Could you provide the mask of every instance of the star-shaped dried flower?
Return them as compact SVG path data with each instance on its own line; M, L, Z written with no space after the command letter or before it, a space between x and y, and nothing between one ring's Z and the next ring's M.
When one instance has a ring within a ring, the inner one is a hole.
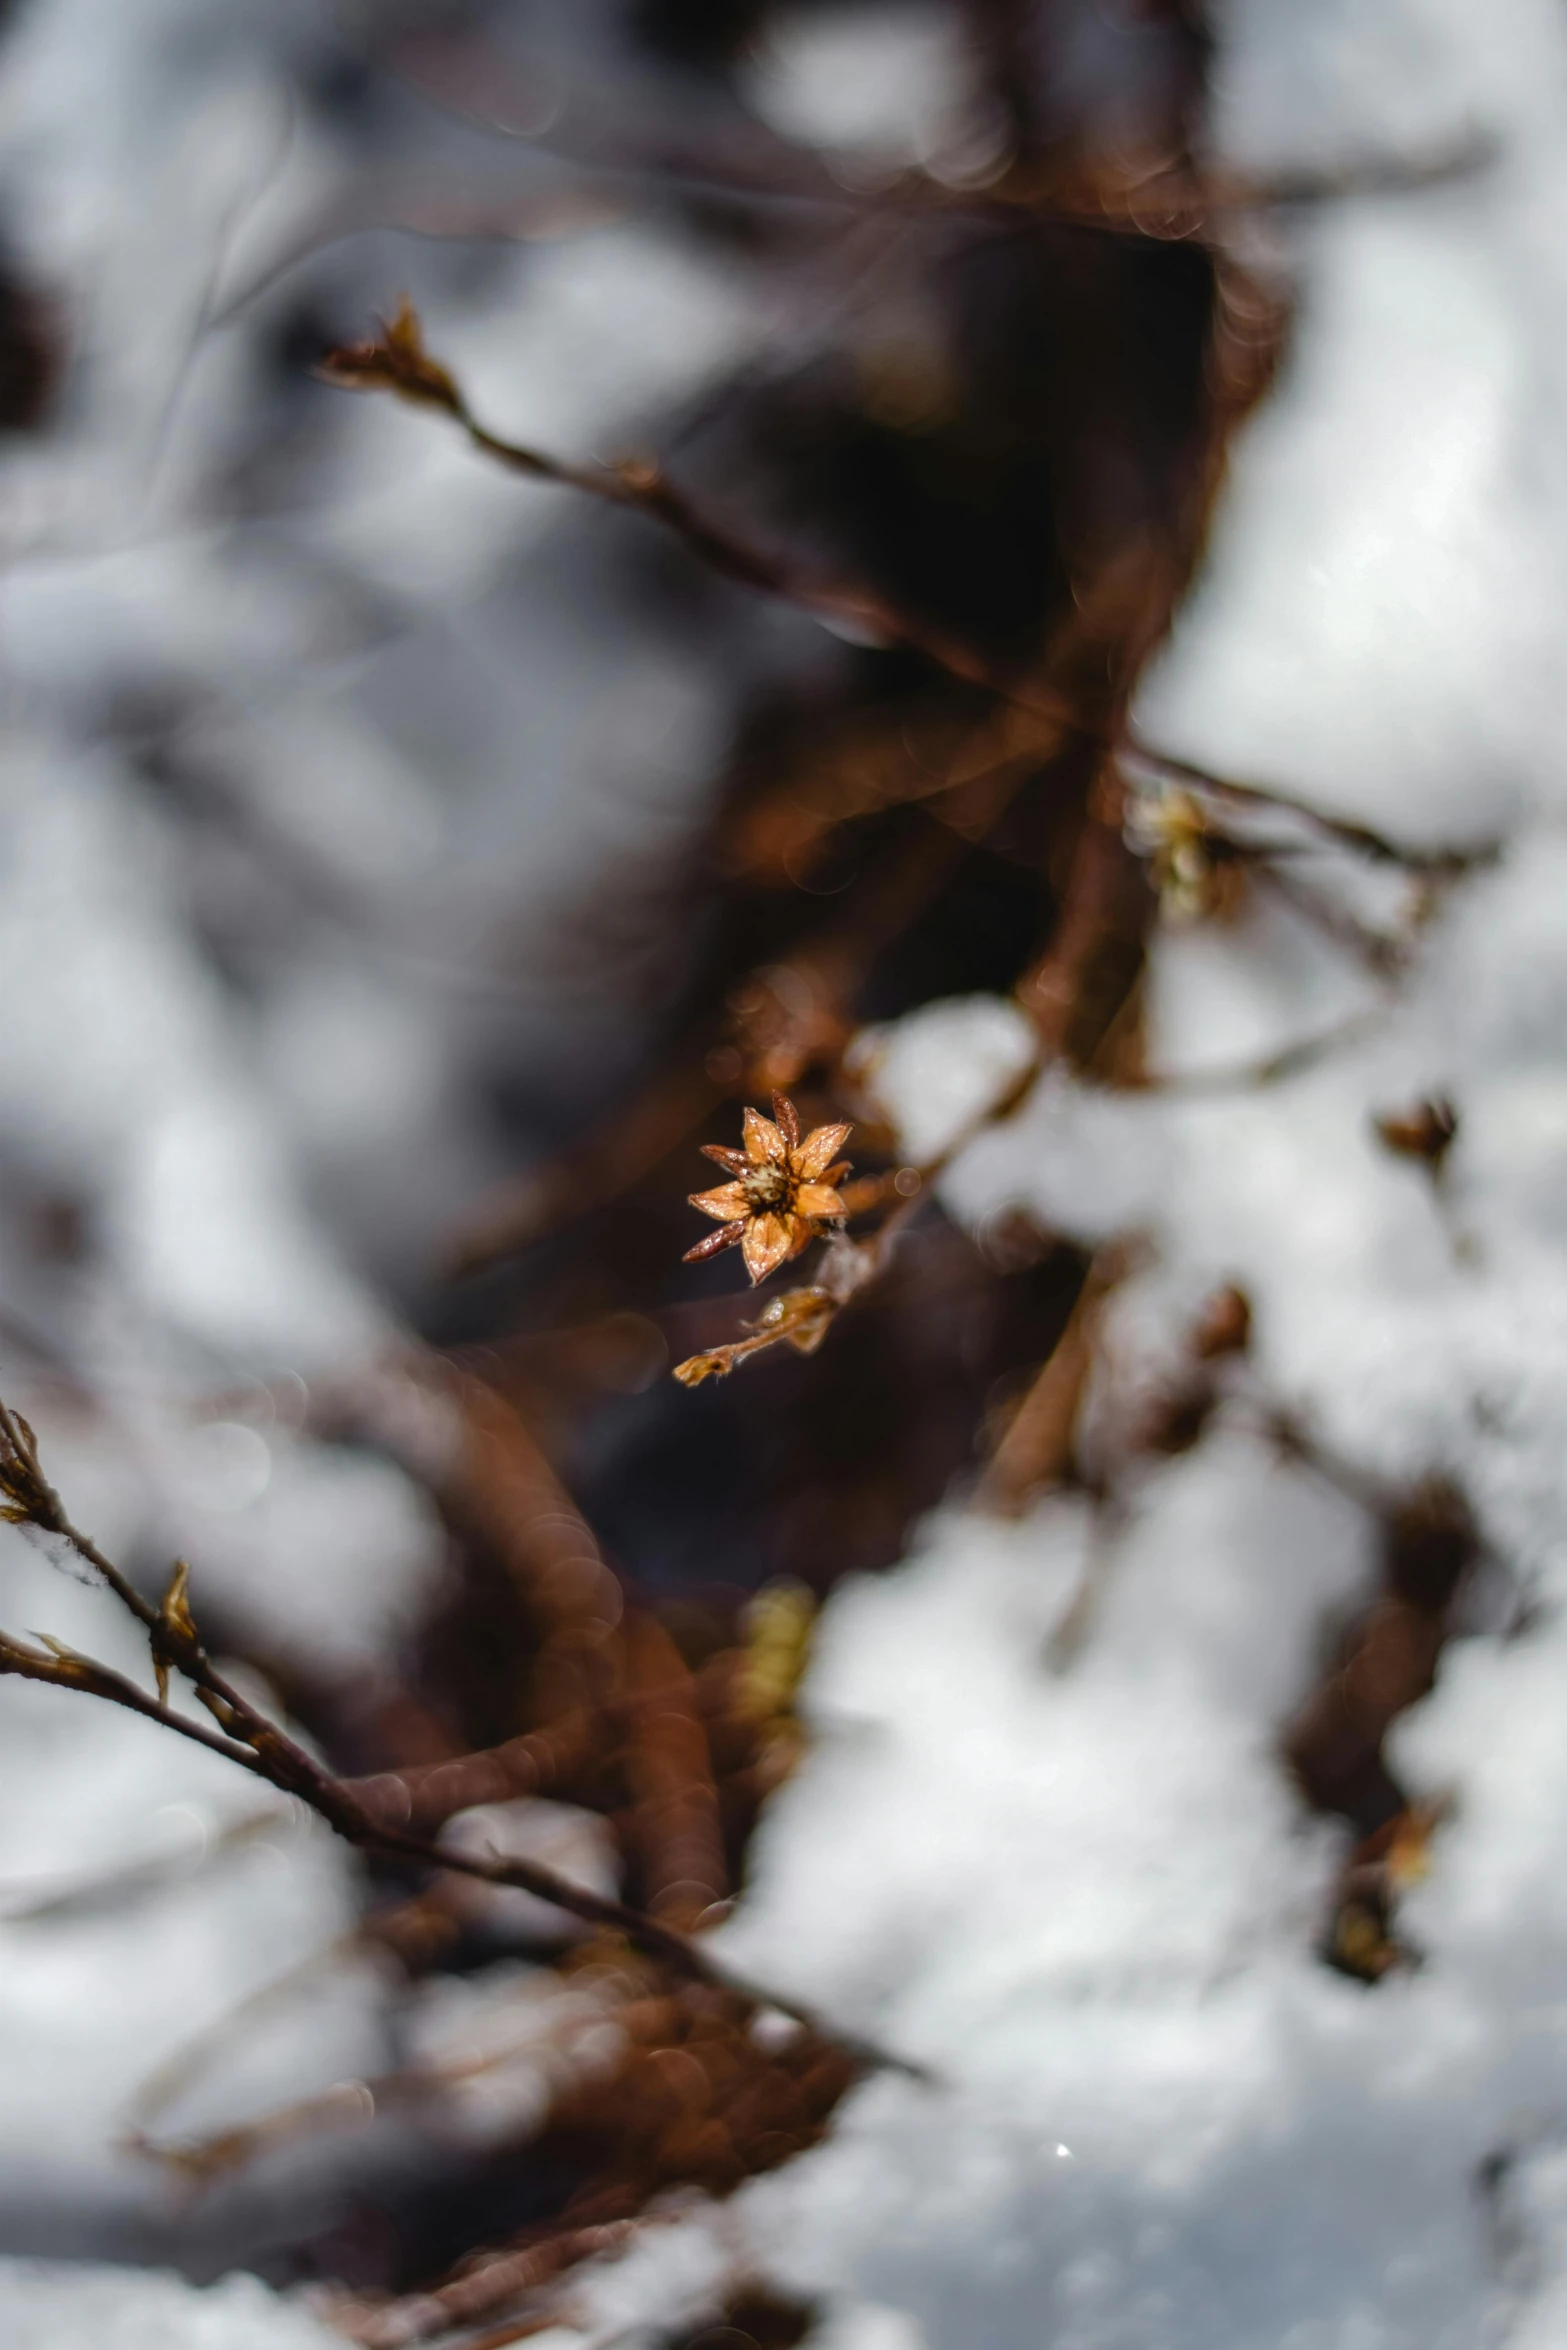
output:
M744 1114L744 1151L707 1144L705 1154L730 1171L735 1179L708 1192L692 1195L689 1203L724 1226L688 1252L685 1261L701 1260L738 1243L751 1281L756 1284L806 1246L820 1224L841 1219L848 1212L835 1187L849 1171L847 1162L832 1163L852 1129L846 1122L820 1126L802 1139L794 1104L781 1094L773 1095L773 1120L748 1107Z

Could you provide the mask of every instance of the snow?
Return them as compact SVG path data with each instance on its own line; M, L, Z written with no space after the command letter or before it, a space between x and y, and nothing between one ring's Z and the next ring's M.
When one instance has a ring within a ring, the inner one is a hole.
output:
M874 1117L893 1126L901 1152L910 1160L922 1164L951 1149L1029 1066L1035 1054L1032 1026L1014 1004L999 998L976 996L939 1001L925 1006L896 1023L862 1029L854 1039L845 1060L851 1082L863 1090Z
M1400 4L1300 10L1239 0L1222 13L1216 133L1253 170L1428 152L1479 129L1498 159L1444 186L1339 200L1282 231L1300 310L1284 378L1237 448L1206 570L1137 711L1146 740L1426 845L1505 839L1499 862L1459 885L1390 995L1280 917L1161 935L1153 971L1155 1067L1221 1069L1365 1010L1365 1028L1310 1070L1273 1087L1107 1098L1053 1073L1021 1116L972 1145L945 1183L948 1202L977 1228L1013 1199L1080 1239L1140 1228L1158 1253L1112 1308L1112 1326L1168 1326L1207 1283L1238 1278L1254 1300L1260 1379L1364 1474L1454 1473L1533 1613L1517 1637L1481 1631L1448 1646L1435 1693L1397 1726L1394 1759L1415 1793L1456 1799L1403 1918L1425 1964L1370 1991L1325 1971L1314 1951L1341 1839L1301 1816L1274 1742L1312 1677L1323 1621L1370 1588L1370 1524L1233 1428L1143 1482L1103 1577L1082 1654L1053 1676L1043 1650L1084 1569L1083 1505L1046 1499L1022 1525L993 1525L949 1503L896 1574L834 1595L807 1690L816 1747L771 1808L729 1949L933 2069L934 2087L883 2076L857 2093L826 2146L748 2193L749 2222L783 2280L904 2310L930 2345L1055 2343L1076 2350L1434 2350L1561 2338L1567 1937L1559 1855L1567 1776L1562 1720L1567 1288L1564 1236L1562 751L1556 709L1567 519L1553 428L1564 358L1559 245L1567 34L1554 10ZM912 1150L932 1094L961 1084L986 1015L945 1006L876 1041L876 1086ZM1461 1107L1445 1215L1422 1172L1377 1148L1370 1119L1440 1085Z
M0 2260L0 2327L11 2350L325 2350L340 2339L300 2310L282 2303L252 2278L235 2276L202 2291L171 2275Z
M438 1589L446 1541L427 1495L391 1463L316 1434L316 1399L388 1373L406 1338L385 1267L425 1269L458 1208L505 1167L476 1065L488 1022L546 1023L550 1004L489 951L601 855L605 834L691 821L674 788L725 723L690 669L629 628L598 657L542 542L560 520L560 498L503 480L427 419L320 391L277 347L301 294L288 258L323 240L308 298L348 336L410 282L498 426L617 451L638 417L732 363L752 327L732 277L632 223L582 219L559 246L413 244L375 231L380 205L473 183L503 210L520 177L437 112L328 116L310 94L345 58L328 10L211 0L37 0L9 13L0 47L1 196L9 251L51 302L69 351L64 397L48 431L0 449L6 559L0 584L0 980L7 1032L0 1058L0 1391L28 1411L80 1522L149 1583L187 1552L203 1628L320 1685L376 1685ZM0 2245L211 2264L311 2226L331 2148L192 2216L122 2135L154 2070L270 1984L297 1974L306 1987L168 2108L157 2127L198 2133L390 2065L386 1987L335 1952L364 1899L354 1856L230 1766L126 1715L7 1679L0 1702ZM243 2285L194 2296L167 2280L5 2274L6 2342L305 2343L318 2329ZM0 1537L5 1626L69 1639L150 1684L147 1654L101 1599L7 1529ZM519 673L513 609L536 607L535 672ZM366 232L342 237L342 203L356 191Z
M947 152L968 147L973 135L974 72L952 12L938 5L895 0L893 5L863 5L825 17L800 6L780 10L753 58L745 87L760 116L785 136L817 144L843 167L889 171L909 162L938 167Z
M805 1694L815 1742L768 1812L726 1952L929 2069L865 2082L821 2148L584 2282L582 2342L715 2305L737 2261L824 2305L816 2350L1549 2350L1567 2328L1567 1715L1567 1065L1567 765L1557 707L1566 581L1566 24L1546 0L1232 0L1219 12L1213 136L1228 159L1259 172L1493 145L1446 183L1342 198L1247 234L1296 281L1299 313L1282 378L1236 448L1204 574L1138 707L1146 739L1423 845L1503 843L1433 914L1408 975L1389 989L1271 906L1224 930L1166 928L1152 971L1155 1068L1214 1083L1112 1098L1051 1071L1020 1115L963 1150L942 1197L976 1231L1017 1200L1080 1241L1140 1230L1152 1252L1109 1309L1111 1352L1161 1345L1216 1280L1250 1292L1259 1382L1364 1474L1457 1476L1527 1616L1451 1642L1434 1692L1395 1732L1405 1783L1454 1803L1403 1918L1425 1964L1369 1989L1326 1971L1315 1946L1343 1841L1303 1815L1275 1751L1331 1618L1371 1589L1371 1523L1235 1423L1141 1480L1107 1552L1071 1497L998 1524L951 1497L894 1573L831 1599ZM6 461L12 558L0 596L11 744L0 772L3 1173L20 1194L63 1189L105 1236L99 1272L52 1275L48 1300L96 1385L39 1413L56 1479L111 1547L190 1546L237 1636L345 1676L387 1659L439 1570L439 1534L407 1479L317 1442L280 1394L373 1365L398 1325L376 1276L495 1168L460 1081L485 1009L472 943L541 906L615 838L679 826L680 779L723 727L701 678L653 643L586 652L539 553L559 502L497 489L465 450L389 404L359 403L326 499L229 527L217 389L260 363L248 326L186 370L189 324L209 295L212 218L272 187L246 260L348 168L307 124L279 145L289 56L317 39L310 11L286 11L238 75L204 0L34 4L0 56L0 106L26 250L69 280L82 366L57 435ZM8 1683L0 1691L0 2180L9 2241L41 2210L67 2250L144 2249L156 2190L115 2148L137 2085L198 2026L327 1949L355 1914L351 1862L287 1811L231 1838L265 1794L143 1724ZM502 426L597 449L749 346L742 298L622 223L506 257L484 289L436 272L430 319ZM27 2350L305 2350L316 2321L241 2278L204 2293L147 2272L0 2267L0 2331ZM984 1000L930 1007L863 1040L859 1075L913 1159L943 1150L1020 1065L1018 1016ZM914 11L875 11L856 29L793 18L754 74L778 121L886 156L940 145L929 75L849 89ZM109 714L150 680L282 861L194 872ZM429 1995L412 2035L432 2055L520 2030L516 2059L453 2123L477 2139L541 2092L541 1994L497 1970ZM374 2071L384 2055L380 1988L361 1972L270 2038L254 2104ZM142 1668L98 1598L7 1538L5 1615ZM1441 1087L1460 1107L1446 1196L1375 1144L1371 1119ZM1354 1015L1359 1025L1310 1069L1258 1090L1223 1073ZM378 1201L377 1262L355 1262L320 1205L339 1185ZM163 1889L120 1907L60 1898L142 1858ZM220 976L203 944L214 908L244 912L245 970ZM1094 1600L1075 1660L1050 1648L1088 1573ZM538 619L520 668L493 616L498 596ZM42 1277L0 1229L0 1268L23 1306ZM502 1825L533 1838L581 1829L537 1811Z

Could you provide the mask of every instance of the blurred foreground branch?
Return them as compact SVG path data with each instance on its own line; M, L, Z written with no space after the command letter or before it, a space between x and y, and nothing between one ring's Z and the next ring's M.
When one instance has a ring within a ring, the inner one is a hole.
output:
M739 1976L703 1951L694 1939L617 1900L588 1891L541 1863L523 1858L486 1858L435 1843L376 1817L350 1787L318 1764L216 1667L201 1639L187 1599L188 1568L178 1561L162 1602L154 1606L73 1522L42 1468L36 1438L27 1421L0 1402L0 1518L68 1549L141 1625L148 1638L159 1692L155 1698L115 1670L46 1636L38 1646L0 1633L0 1672L97 1697L142 1715L239 1765L302 1802L350 1844L527 1892L599 1928L614 1932L680 1977L787 2015L868 2065L920 2069L834 2030L798 2002ZM166 1694L172 1673L179 1673L217 1726L212 1730L173 1709Z

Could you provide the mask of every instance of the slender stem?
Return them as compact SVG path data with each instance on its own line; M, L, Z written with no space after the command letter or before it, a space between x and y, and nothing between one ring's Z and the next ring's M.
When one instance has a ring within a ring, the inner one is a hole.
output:
M426 351L418 318L407 301L378 341L331 352L317 372L342 388L391 390L410 403L444 412L481 452L530 479L574 490L653 521L674 535L692 554L725 577L840 626L919 654L952 677L1046 721L1066 739L1087 743L1239 804L1284 810L1364 857L1434 879L1451 878L1495 858L1499 844L1487 841L1467 850L1411 851L1369 825L1333 816L1282 790L1229 780L1143 740L1130 725L1122 704L1096 716L1072 695L1016 668L998 664L961 640L875 595L803 572L784 556L754 543L699 509L651 457L582 465L494 433L477 418L454 375Z
M1099 739L1109 731L1087 720L1068 695L1002 668L966 644L869 592L811 576L703 514L651 458L612 464L576 465L528 445L505 440L480 424L459 392L453 400L430 403L445 407L475 447L528 478L580 491L603 502L640 514L666 529L703 563L732 580L883 643L919 653L960 682L986 690L1061 726L1064 732Z
M1391 864L1419 874L1455 875L1495 859L1500 845L1487 840L1467 849L1416 850L1400 844L1369 825L1335 816L1281 788L1240 781L1219 775L1191 761L1166 753L1129 731L1125 747L1131 759L1176 782L1182 782L1239 805L1280 810L1297 817L1322 835L1378 863Z
M689 1980L783 2012L867 2065L920 2074L921 2068L832 2027L811 2008L725 1966L688 1937L628 1904L590 1892L535 1860L473 1856L378 1820L349 1785L324 1770L215 1668L189 1618L169 1606L155 1608L72 1520L40 1466L32 1434L0 1400L0 1478L13 1502L13 1515L67 1542L149 1634L155 1658L179 1671L213 1712L226 1736L182 1715L108 1666L65 1649L40 1649L0 1634L0 1677L12 1675L76 1691L124 1707L220 1755L300 1800L352 1845L529 1893L597 1927L612 1930Z

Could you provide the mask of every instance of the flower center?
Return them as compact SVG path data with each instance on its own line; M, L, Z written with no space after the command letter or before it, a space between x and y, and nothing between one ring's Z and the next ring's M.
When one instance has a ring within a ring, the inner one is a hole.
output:
M759 1213L786 1207L792 1198L795 1185L787 1166L770 1161L750 1169L740 1180L752 1213Z

